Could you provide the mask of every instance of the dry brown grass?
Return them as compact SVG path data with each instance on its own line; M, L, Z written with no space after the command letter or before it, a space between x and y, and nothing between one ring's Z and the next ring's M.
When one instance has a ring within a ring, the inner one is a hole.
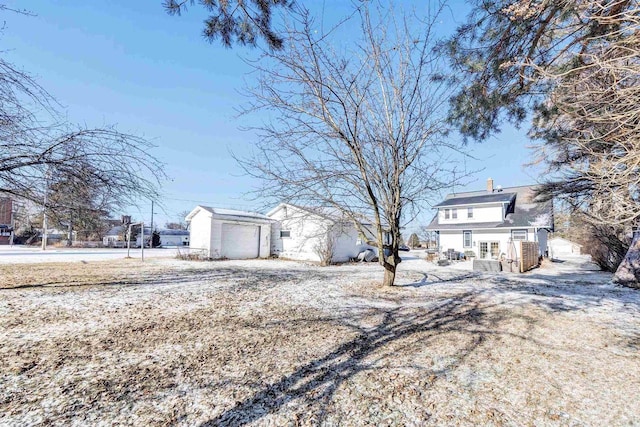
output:
M370 284L380 276L376 266L304 267L278 261L253 262L183 263L160 261L141 265L124 261L120 263L93 263L72 269L68 266L33 268L26 279L29 284L56 283L52 286L0 290L0 415L0 424L24 424L249 425L603 425L639 424L640 412L636 390L640 390L640 320L638 292L584 283L557 283L540 276L476 276L441 270L424 276L412 270L401 273L399 281L412 286L381 289ZM92 286L59 287L64 280Z
M119 260L88 262L66 263L0 264L0 289L12 288L62 285L66 286L85 285L122 282L127 283L135 283L162 269L161 265L153 262L141 263L139 259L123 259Z

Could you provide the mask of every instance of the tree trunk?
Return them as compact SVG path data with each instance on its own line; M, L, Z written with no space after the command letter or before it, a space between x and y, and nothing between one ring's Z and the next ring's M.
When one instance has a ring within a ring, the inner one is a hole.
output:
M384 264L385 270L385 272L383 282L383 286L393 286L394 284L396 273L396 265L388 262Z
M615 274L613 281L622 285L634 288L640 288L640 233L636 232L625 257L619 266Z
M73 231L73 227L71 221L68 225L68 235L67 246L70 247L72 246Z

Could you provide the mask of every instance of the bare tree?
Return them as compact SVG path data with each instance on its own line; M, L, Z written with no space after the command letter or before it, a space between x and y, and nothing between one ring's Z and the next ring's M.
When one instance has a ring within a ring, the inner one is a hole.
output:
M349 25L360 29L349 31L349 41L340 38L341 26L324 33L307 11L299 8L287 31L286 47L281 51L265 52L263 60L255 66L259 76L259 86L249 90L252 103L245 112L267 112L273 120L257 128L260 137L253 156L239 159L247 173L263 179L259 194L264 197L305 205L333 207L351 220L363 235L369 235L363 228L362 223L373 224L380 260L385 272L383 285L393 285L400 258L398 254L401 227L440 190L461 179L451 162L456 149L443 138L446 127L442 112L450 86L440 78L442 60L433 50L433 20L417 23L418 32L409 19L397 19L392 9L362 3ZM389 232L392 240L385 243L384 234Z
M158 181L164 177L161 163L149 153L152 146L145 138L120 132L111 126L93 129L71 125L58 113L56 100L40 86L26 73L0 58L0 192L17 198L41 202L50 182L63 175L68 182L74 182L75 191L67 191L66 208L71 207L70 198L74 194L80 195L80 187L90 187L100 190L103 206L112 206L132 204L140 197L156 197ZM48 208L55 208L54 199L50 199ZM81 207L91 209L90 205Z
M316 243L313 249L315 253L319 258L321 266L328 266L333 262L336 244L335 224L331 224L326 227L321 228L320 232L316 238Z

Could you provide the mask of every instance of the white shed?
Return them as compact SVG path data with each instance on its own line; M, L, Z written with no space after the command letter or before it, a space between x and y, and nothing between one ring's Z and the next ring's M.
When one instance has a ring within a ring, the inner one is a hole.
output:
M198 206L189 213L185 220L190 223L190 246L192 250L203 250L206 257L214 258L241 259L266 258L270 255L271 220L263 214L234 210L215 208L204 206Z
M550 253L549 256L554 257L564 255L580 255L581 251L582 245L579 244L560 237L555 237L549 240L548 245Z

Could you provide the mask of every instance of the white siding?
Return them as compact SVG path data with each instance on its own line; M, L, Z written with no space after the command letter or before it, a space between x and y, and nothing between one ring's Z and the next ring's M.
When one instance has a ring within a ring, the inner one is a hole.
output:
M317 252L317 248L322 245L325 239L332 238L334 242L333 262L344 262L358 255L357 239L358 234L354 226L350 224L336 225L331 221L297 208L288 205L272 213L271 218L277 221L273 227L271 248L273 253L285 258L319 262L320 258ZM279 237L282 230L290 233L290 237Z
M190 226L190 247L194 249L201 249L205 250L205 256L212 257L211 251L212 245L212 237L211 233L212 221L211 214L205 211L200 211L191 219Z
M463 248L463 230L447 231L440 231L440 248L441 252L445 252L450 249L461 252L472 250L478 258L480 255L480 242L499 242L499 253L507 255L508 250L509 240L511 237L511 229L494 229L490 230L472 230L472 248ZM527 229L527 241L539 241L541 253L544 253L546 246L546 230L539 230L537 237L534 229ZM520 255L520 250L518 242L516 240L515 245L518 259Z
M334 237L335 245L333 258L334 262L345 262L357 256L360 250L358 245L356 245L358 238L358 232L353 225L348 226L343 226L334 231Z
M498 222L504 220L503 204L494 204L474 206L460 206L444 208L439 208L438 219L440 224L462 224L467 223L471 224L489 222ZM457 209L457 219L451 219L451 209L455 209ZM468 218L468 207L473 207L473 218ZM450 219L445 219L445 209L450 209Z

